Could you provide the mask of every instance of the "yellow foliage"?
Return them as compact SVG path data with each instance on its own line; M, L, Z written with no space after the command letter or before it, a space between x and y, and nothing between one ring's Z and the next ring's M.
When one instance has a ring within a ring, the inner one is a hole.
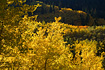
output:
M86 13L80 10L76 12L81 13L87 14Z
M83 30L78 29L78 27L77 27L59 22L61 19L61 17L55 17L55 22L44 24L41 23L36 21L37 14L36 16L28 17L26 14L20 21L18 17L17 20L19 20L18 25L16 25L14 23L16 22L14 18L15 18L16 18L17 14L12 12L16 9L11 10L11 12L9 8L8 12L14 14L12 17L10 14L10 17L14 19L12 19L6 20L8 21L2 20L2 21L6 21L2 23L4 24L0 26L4 28L2 29L1 27L0 39L0 69L7 70L5 69L14 70L12 69L17 70L86 70L84 69L91 70L103 70L102 65L103 58L104 52L103 53L101 56L96 56L97 50L97 43L96 41L92 41L86 40L80 41L78 40L73 44L66 45L67 42L65 41L63 36L66 34L74 32L75 33ZM21 10L27 12L27 11L31 11L31 12L35 11L37 6L33 6L25 5L21 7ZM7 17L9 16L5 16L5 19L9 18ZM76 53L71 52L71 50L75 52ZM35 18L35 20L32 19ZM32 7L31 9L29 8ZM13 21L13 23L12 22L10 21ZM102 45L101 43L100 45ZM75 57L74 55L75 53ZM1 19L0 20L1 22Z
M79 70L84 69L97 70L103 70L102 65L102 63L103 57L96 56L97 51L96 46L97 48L96 44L97 46L97 42L95 41L83 40L85 41L80 41L80 43L77 42L75 45L76 46L75 49L76 50L75 53L75 59L74 60L75 64L78 64L77 67Z
M72 9L70 8L61 8L61 10L65 10L72 11Z
M59 18L55 17L55 22L59 22L61 19L61 17L57 17Z

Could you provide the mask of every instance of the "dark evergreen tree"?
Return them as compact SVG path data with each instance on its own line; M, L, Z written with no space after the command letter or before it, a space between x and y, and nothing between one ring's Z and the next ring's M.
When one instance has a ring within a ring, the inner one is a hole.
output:
M71 24L74 25L74 20L72 20Z
M52 13L52 7L50 3L50 13Z
M62 21L64 24L65 20L65 17L62 17Z
M89 14L87 14L85 22L85 25L88 25L90 18Z
M53 8L52 12L53 10L54 14L55 12L54 1L52 5L53 5L52 9Z
M41 9L41 14L44 14L45 13L45 9L43 3Z
M84 27L85 23L85 19L83 15L81 13L80 15L81 21L81 25L83 25Z
M95 18L93 26L97 26L96 25L98 26L98 23L97 22L98 18Z
M61 5L61 1L59 1L58 7L59 5L59 9L60 11L62 6Z

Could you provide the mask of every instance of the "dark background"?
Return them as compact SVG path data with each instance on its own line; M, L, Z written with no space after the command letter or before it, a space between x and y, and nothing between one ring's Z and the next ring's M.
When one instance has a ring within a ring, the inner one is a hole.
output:
M104 18L105 20L105 0L39 0L37 1L41 1L47 4L51 4L56 5L60 7L71 8L74 10L81 10L92 15L94 18ZM31 0L29 1L33 1L35 0Z

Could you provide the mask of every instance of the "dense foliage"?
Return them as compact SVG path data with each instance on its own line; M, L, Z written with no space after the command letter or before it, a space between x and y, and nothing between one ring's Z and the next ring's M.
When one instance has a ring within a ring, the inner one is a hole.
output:
M105 38L101 39L101 37L104 37L105 33L105 26L87 27L89 26L75 26L66 24L59 22L61 19L61 17L55 17L55 22L46 23L43 21L42 23L37 21L37 19L36 21L37 15L28 17L28 11L32 12L33 13L39 5L40 4L34 5L23 5L18 3L23 2L21 3L25 2L21 0L14 0L12 3L18 4L22 6L20 6L15 8L10 6L6 6L4 5L8 5L6 0L1 0L3 5L3 7L0 7L6 12L0 12L0 16L2 14L3 14L2 17L0 19L0 52L0 69L3 70L85 70L83 69L90 70L104 70L105 63L104 60L104 55L105 42ZM9 5L11 2L12 1L9 1ZM7 12L4 15L3 13ZM22 15L24 15L23 19L22 16ZM18 10L14 10L18 8Z

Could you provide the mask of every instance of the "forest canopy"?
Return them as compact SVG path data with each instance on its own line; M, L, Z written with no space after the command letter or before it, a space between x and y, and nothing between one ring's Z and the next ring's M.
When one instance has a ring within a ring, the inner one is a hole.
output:
M63 18L59 16L52 18L55 20L52 22L38 21L37 18L39 16L34 14L38 7L43 6L39 4L31 4L29 5L24 2L28 2L24 0L0 0L0 25L0 70L86 70L104 70L105 68L105 37L105 26L77 26L66 24L59 21ZM29 13L30 11L31 15L30 17Z

